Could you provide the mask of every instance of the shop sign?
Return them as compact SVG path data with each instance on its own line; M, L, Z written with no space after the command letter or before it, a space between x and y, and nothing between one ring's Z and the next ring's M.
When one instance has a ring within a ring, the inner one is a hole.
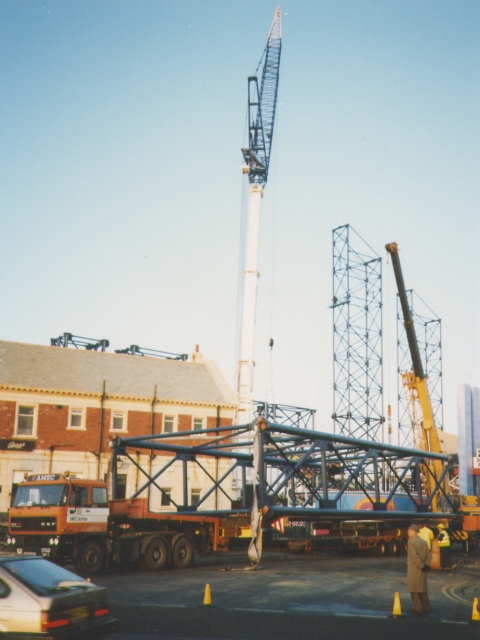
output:
M17 451L30 451L34 450L35 445L35 441L31 440L18 440L0 439L0 450Z

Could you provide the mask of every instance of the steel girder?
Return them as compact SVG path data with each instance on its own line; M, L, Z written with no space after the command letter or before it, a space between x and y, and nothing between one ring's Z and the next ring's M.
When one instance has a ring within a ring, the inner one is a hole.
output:
M259 418L256 422L260 427L263 461L262 470L256 479L251 479L257 486L258 506L264 510L267 520L285 516L303 519L337 518L342 519L374 519L378 520L410 518L428 513L428 517L448 517L454 510L449 496L443 493L442 482L448 470L449 456L327 433L271 423ZM206 429L204 433L211 437L200 445L188 445L190 437L198 438L198 432L191 431L125 438L118 437L111 441L112 465L112 487L116 486L117 456L126 456L145 477L146 481L132 497L137 497L151 485L162 491L161 475L176 462L183 464L182 487L183 504L172 503L179 513L190 513L194 511L207 515L228 516L248 513L252 504L247 504L247 477L253 467L253 424ZM205 510L201 507L214 491L220 491L231 501L229 478L238 466L242 471L242 507L223 510ZM188 465L197 465L211 481L210 487L195 504L188 504ZM434 458L444 463L444 473L436 481L434 492L426 497L422 492L419 467ZM171 456L160 470L151 476L128 451L132 449L145 449ZM206 469L205 462L207 458L231 460L229 467L218 480ZM353 491L361 494L370 506L367 512L344 507L344 498ZM411 509L389 511L392 500L401 496ZM438 493L445 511L435 514L430 512L433 499ZM243 435L242 442L236 439Z

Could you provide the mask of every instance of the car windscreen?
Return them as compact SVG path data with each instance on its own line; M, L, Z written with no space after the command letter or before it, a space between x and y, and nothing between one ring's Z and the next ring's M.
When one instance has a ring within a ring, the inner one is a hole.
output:
M78 589L89 588L93 585L86 580L69 571L42 558L13 559L1 563L1 567L28 587L38 595L50 595L54 593L66 590L61 583L68 583L67 589Z
M19 486L16 493L13 505L14 507L39 505L46 506L60 506L66 504L68 491L68 485L59 484L51 485L27 485Z

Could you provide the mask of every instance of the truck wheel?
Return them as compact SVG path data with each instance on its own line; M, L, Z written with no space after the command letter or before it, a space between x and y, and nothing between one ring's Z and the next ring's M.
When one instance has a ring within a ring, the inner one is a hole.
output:
M173 547L172 558L173 566L178 569L184 569L189 567L193 563L194 557L194 547L192 542L187 536L180 536L174 543Z
M75 568L79 571L83 573L95 574L99 572L104 568L105 560L105 553L103 548L98 542L87 542L81 549L79 555L76 559L75 564Z
M476 533L477 532L470 532L469 535L468 541L468 545L469 546L465 545L466 549L465 550L466 552L468 547L468 553L469 555L473 555L477 554L479 543Z
M168 563L168 546L162 538L153 538L148 545L142 559L142 565L150 571L157 571L163 569Z
M395 539L391 539L388 545L388 549L389 555L394 556L398 555L399 549L399 544L397 540Z
M387 546L385 542L386 541L381 540L377 542L375 549L375 555L381 557L383 557L387 555Z

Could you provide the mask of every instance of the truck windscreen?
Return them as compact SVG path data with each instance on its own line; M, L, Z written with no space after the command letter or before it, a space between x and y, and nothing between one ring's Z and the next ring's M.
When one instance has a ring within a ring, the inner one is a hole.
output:
M68 493L68 485L60 484L50 485L39 485L19 486L13 504L14 507L39 505L42 506L61 506L66 505Z

